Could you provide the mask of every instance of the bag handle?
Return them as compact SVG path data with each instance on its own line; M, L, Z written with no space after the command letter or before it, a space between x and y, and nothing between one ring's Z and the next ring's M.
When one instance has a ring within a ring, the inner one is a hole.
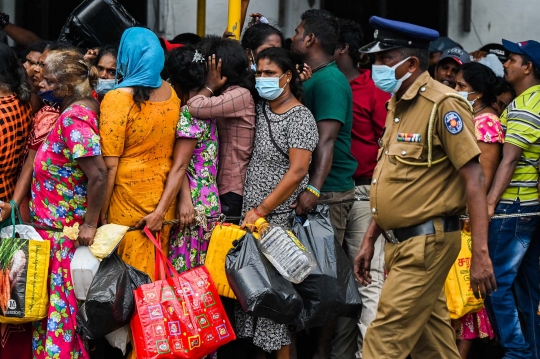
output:
M14 240L16 237L16 229L15 225L17 225L16 220L18 216L19 222L18 224L24 224L22 220L22 216L21 215L17 204L14 200L10 200L11 212L10 216L11 218L11 222L13 230L12 237Z
M174 276L178 276L180 275L176 270L165 254L163 252L161 248L161 246L154 236L148 228L146 225L143 230L144 232L150 240L154 245L156 249L156 258L161 255L160 261L166 265L164 266L161 264L162 267L165 267L169 270L165 272L166 279Z
M154 281L156 281L162 279L167 278L166 273L165 266L162 259L162 255L160 254L156 251L155 260ZM156 238L157 243L161 243L161 232L158 232Z

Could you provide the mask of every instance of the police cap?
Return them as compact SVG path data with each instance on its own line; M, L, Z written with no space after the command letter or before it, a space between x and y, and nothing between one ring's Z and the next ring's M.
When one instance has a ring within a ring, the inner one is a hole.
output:
M408 23L381 18L382 17L372 16L369 21L371 26L375 29L374 38L373 42L361 48L359 51L363 53L372 53L384 51L396 48L406 47L428 49L430 42L435 40L439 37L439 33L435 30Z

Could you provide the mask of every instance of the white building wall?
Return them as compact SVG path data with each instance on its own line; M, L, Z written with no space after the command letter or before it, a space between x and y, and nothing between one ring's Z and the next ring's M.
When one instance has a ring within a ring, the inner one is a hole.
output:
M535 40L540 41L540 0L471 0L472 4L472 17L471 32L462 32L463 27L462 23L463 19L463 0L449 0L448 23L448 37L461 44L465 50L470 52L476 50L482 46L489 43L501 43L501 39L504 38L512 41Z
M175 35L186 32L196 33L197 4L197 0L148 0L148 26L160 35L168 39L172 39ZM281 29L286 37L291 37L294 33L294 29L300 22L300 17L303 11L308 10L310 7L307 0L285 0L285 5L284 18L279 20L279 0L251 0L248 9L248 14L257 12L262 14L269 20L270 24L277 26L281 22L283 25ZM228 6L228 0L206 0L206 34L211 34L222 35L227 26ZM315 0L313 8L320 8L320 0ZM156 17L156 10L160 14ZM246 23L250 20L248 16Z

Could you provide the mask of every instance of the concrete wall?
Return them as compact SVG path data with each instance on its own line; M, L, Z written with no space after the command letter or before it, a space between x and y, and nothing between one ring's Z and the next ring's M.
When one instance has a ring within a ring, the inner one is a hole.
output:
M501 43L501 39L504 38L512 41L535 40L540 41L540 1L536 0L471 0L472 4L472 17L471 32L463 32L462 18L463 8L463 0L449 0L448 24L448 37L459 43L468 51L473 51L488 43Z
M16 17L15 10L15 0L0 0L0 12L4 12L10 16L10 22L15 22L15 15ZM8 37L8 45L11 46L15 46L15 42L12 39Z
M176 35L185 32L196 32L196 22L197 0L148 0L148 26L160 35L168 39L172 39ZM302 12L310 8L308 0L283 0L285 5L284 18L279 20L279 0L251 0L248 10L248 14L256 12L262 13L269 21L272 25L277 26L280 22L284 25L281 28L287 38L294 35L294 29L300 22L300 16ZM222 35L227 25L228 0L206 0L206 34L213 34ZM313 8L320 8L320 0L315 0ZM156 17L156 9L160 16Z

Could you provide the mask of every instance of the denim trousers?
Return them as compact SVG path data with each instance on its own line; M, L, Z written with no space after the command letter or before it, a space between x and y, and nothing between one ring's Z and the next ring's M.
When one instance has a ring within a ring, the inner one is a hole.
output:
M536 216L501 219L494 219L490 222L488 240L489 253L491 258L498 290L486 299L485 303L490 319L499 339L501 345L505 351L505 359L540 359L540 317L537 313L540 296L540 237L536 231L540 218ZM496 207L495 214L522 214L540 211L540 205L526 206L521 206L519 200L511 204L500 204Z

